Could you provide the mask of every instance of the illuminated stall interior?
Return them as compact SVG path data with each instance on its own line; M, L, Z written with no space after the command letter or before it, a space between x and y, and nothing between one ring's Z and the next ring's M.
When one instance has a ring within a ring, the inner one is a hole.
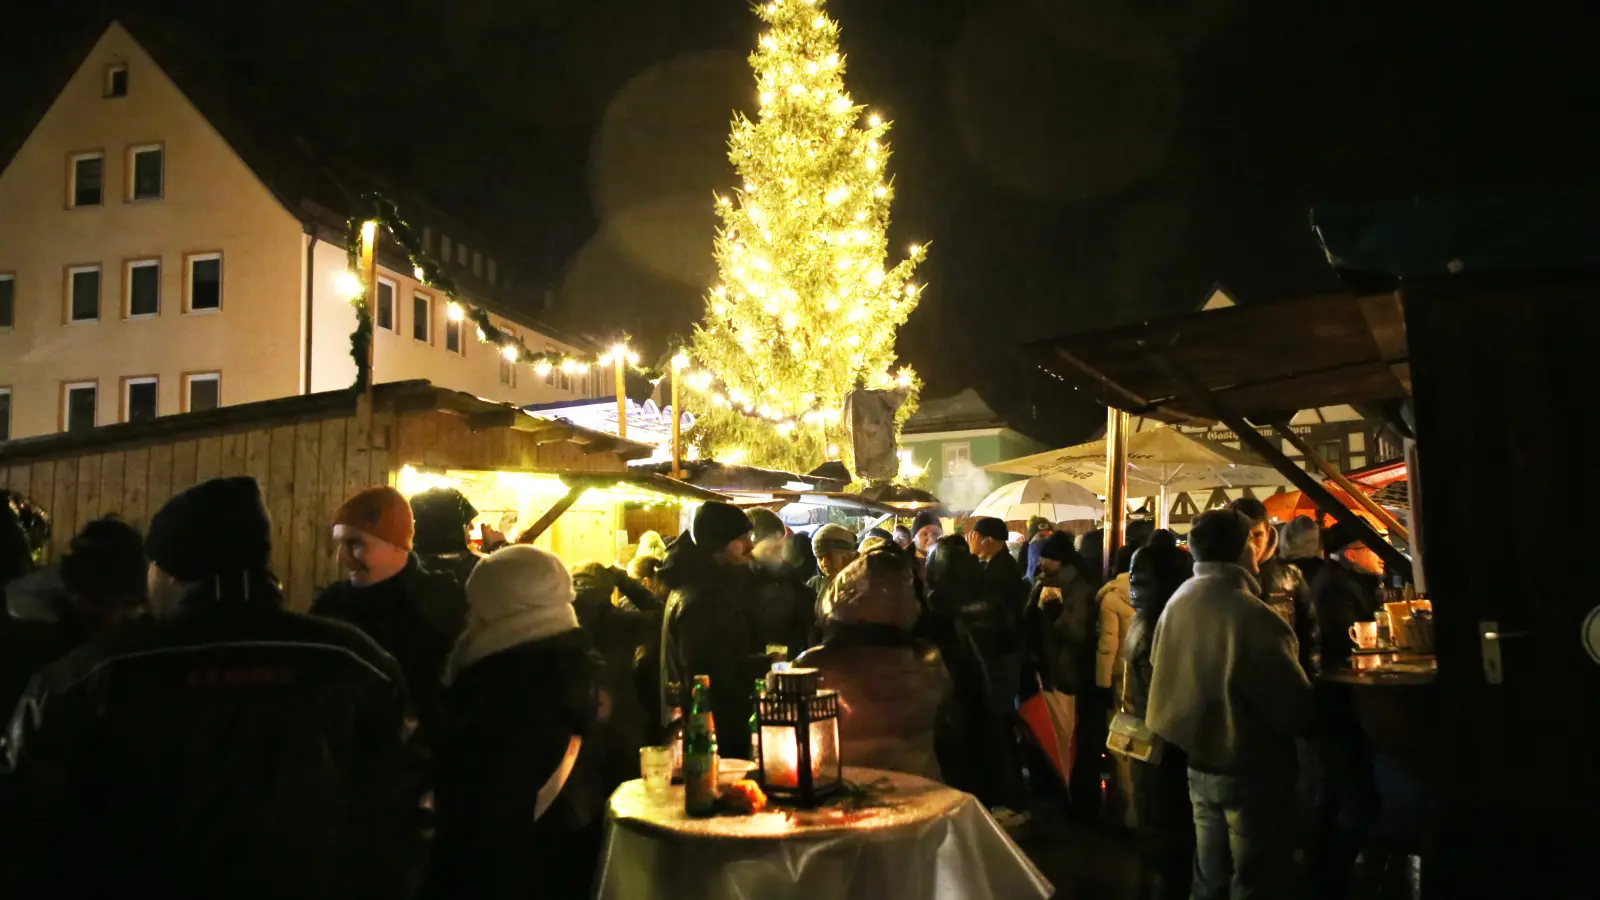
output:
M650 473L590 473L525 470L430 469L407 466L398 473L397 488L408 497L433 487L450 487L460 491L479 512L472 526L472 541L480 545L486 528L497 531L513 541L530 528L538 530L532 543L555 553L570 565L590 561L626 563L642 532L652 529L668 540L687 527L699 503L724 498L718 493Z

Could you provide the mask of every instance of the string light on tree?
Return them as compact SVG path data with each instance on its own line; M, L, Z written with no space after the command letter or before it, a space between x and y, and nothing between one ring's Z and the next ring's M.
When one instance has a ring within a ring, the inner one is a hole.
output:
M859 385L906 389L911 396L898 413L901 422L915 410L916 374L905 368L893 375L895 333L914 309L923 289L910 283L925 248L914 244L906 259L890 260L886 237L893 191L885 171L891 155L885 137L891 124L878 111L865 109L844 90L845 61L838 52L839 26L823 12L821 0L774 0L755 10L767 27L751 57L759 108L754 118L735 115L728 149L743 188L713 197L721 223L714 250L720 278L707 297L707 313L693 336L692 357L713 376L690 375L685 383L709 395L708 408L697 418L692 438L704 451L742 447L753 464L805 471L823 460L830 445L849 446L839 415L847 393Z

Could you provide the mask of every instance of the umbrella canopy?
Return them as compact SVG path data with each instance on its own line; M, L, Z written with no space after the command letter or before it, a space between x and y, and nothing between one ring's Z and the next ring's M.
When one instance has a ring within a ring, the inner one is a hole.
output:
M1128 491L1131 496L1152 496L1164 490L1173 493L1231 487L1279 486L1290 484L1289 480L1256 454L1163 427L1131 434L1128 440ZM1015 474L1040 475L1084 486L1102 495L1106 490L1106 440L1101 440L988 465L985 470Z
M1268 514L1275 522L1286 523L1301 515L1311 518L1324 527L1330 526L1335 521L1332 516L1321 512L1314 502L1301 491L1293 491L1272 496L1263 501ZM1369 523L1379 534L1387 534L1387 529L1378 519L1370 514L1345 492L1333 484L1324 484L1324 488L1337 500Z
M975 517L990 516L1007 521L1025 521L1034 516L1041 516L1054 523L1077 520L1099 519L1103 517L1103 505L1090 490L1080 485L1058 479L1043 477L1035 477L1005 484L988 495L970 514Z

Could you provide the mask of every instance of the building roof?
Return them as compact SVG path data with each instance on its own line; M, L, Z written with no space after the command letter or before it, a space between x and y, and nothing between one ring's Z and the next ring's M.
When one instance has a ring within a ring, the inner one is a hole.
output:
M455 235L513 265L515 257L484 234L444 212L418 194L395 185L381 175L325 153L285 121L281 106L221 59L200 49L210 44L168 22L140 15L124 15L85 35L61 57L67 64L45 81L48 89L0 135L0 172L6 168L106 32L119 26L128 32L286 210L321 239L343 245L348 217L361 213L360 197L377 192L393 200L414 223ZM451 265L450 271L463 297L501 317L565 343L583 346L591 342L568 335L518 308L504 284L493 286ZM409 272L412 267L397 244L380 241L379 262L394 271Z
M347 389L221 407L207 411L161 416L148 421L107 425L76 433L57 433L0 442L0 465L11 465L84 453L98 453L246 428L295 423L326 416L348 414L356 407L357 393ZM647 457L654 451L651 446L561 421L533 416L513 406L486 400L469 394L435 386L424 380L378 384L374 391L375 407L403 412L430 409L446 411L467 417L475 429L499 428L546 433L552 441L567 440L597 451L612 450L623 460Z
M1398 294L1318 295L1268 303L1209 310L1027 344L1046 369L1077 392L1123 410L1172 423L1199 424L1211 422L1207 404L1191 398L1189 388L1175 380L1174 371L1184 372L1205 390L1254 420L1306 408L1394 400L1409 396L1410 374L1403 312Z
M902 433L909 435L913 434L1001 427L1006 427L1006 420L990 406L976 390L969 387L951 396L919 400L918 408L905 422Z

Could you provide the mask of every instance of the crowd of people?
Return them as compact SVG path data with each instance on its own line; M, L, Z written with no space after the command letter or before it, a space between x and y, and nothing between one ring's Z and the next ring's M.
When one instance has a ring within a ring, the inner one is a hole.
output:
M17 897L134 886L175 896L582 897L593 883L608 794L638 772L638 748L671 740L697 674L710 678L723 757L749 757L750 685L778 659L816 668L841 698L841 753L850 764L918 774L976 794L1008 828L1025 827L1048 772L1016 715L1020 702L1045 689L1075 698L1077 759L1069 783L1054 786L1075 819L1136 834L1167 897L1288 896L1298 848L1337 897L1375 806L1358 730L1336 698L1312 697L1316 661L1350 653L1346 628L1375 604L1377 571L1359 543L1300 519L1278 531L1253 499L1199 516L1183 549L1173 533L1135 524L1106 572L1096 530L1078 538L1039 518L1018 542L1002 521L981 517L954 535L926 511L906 526L857 534L835 523L796 535L774 513L708 501L670 544L649 532L628 564L569 563L534 545L468 543L476 511L458 492L440 488L410 498L381 486L351 496L329 518L343 578L319 591L306 615L287 610L269 563L271 526L254 480L205 481L166 502L143 534L115 516L89 522L54 563L41 565L49 517L20 497L0 493L0 572L9 614L0 620L0 704L14 710L0 749L0 865ZM1157 762L1104 754L1108 723L1118 711L1142 718L1167 746Z

